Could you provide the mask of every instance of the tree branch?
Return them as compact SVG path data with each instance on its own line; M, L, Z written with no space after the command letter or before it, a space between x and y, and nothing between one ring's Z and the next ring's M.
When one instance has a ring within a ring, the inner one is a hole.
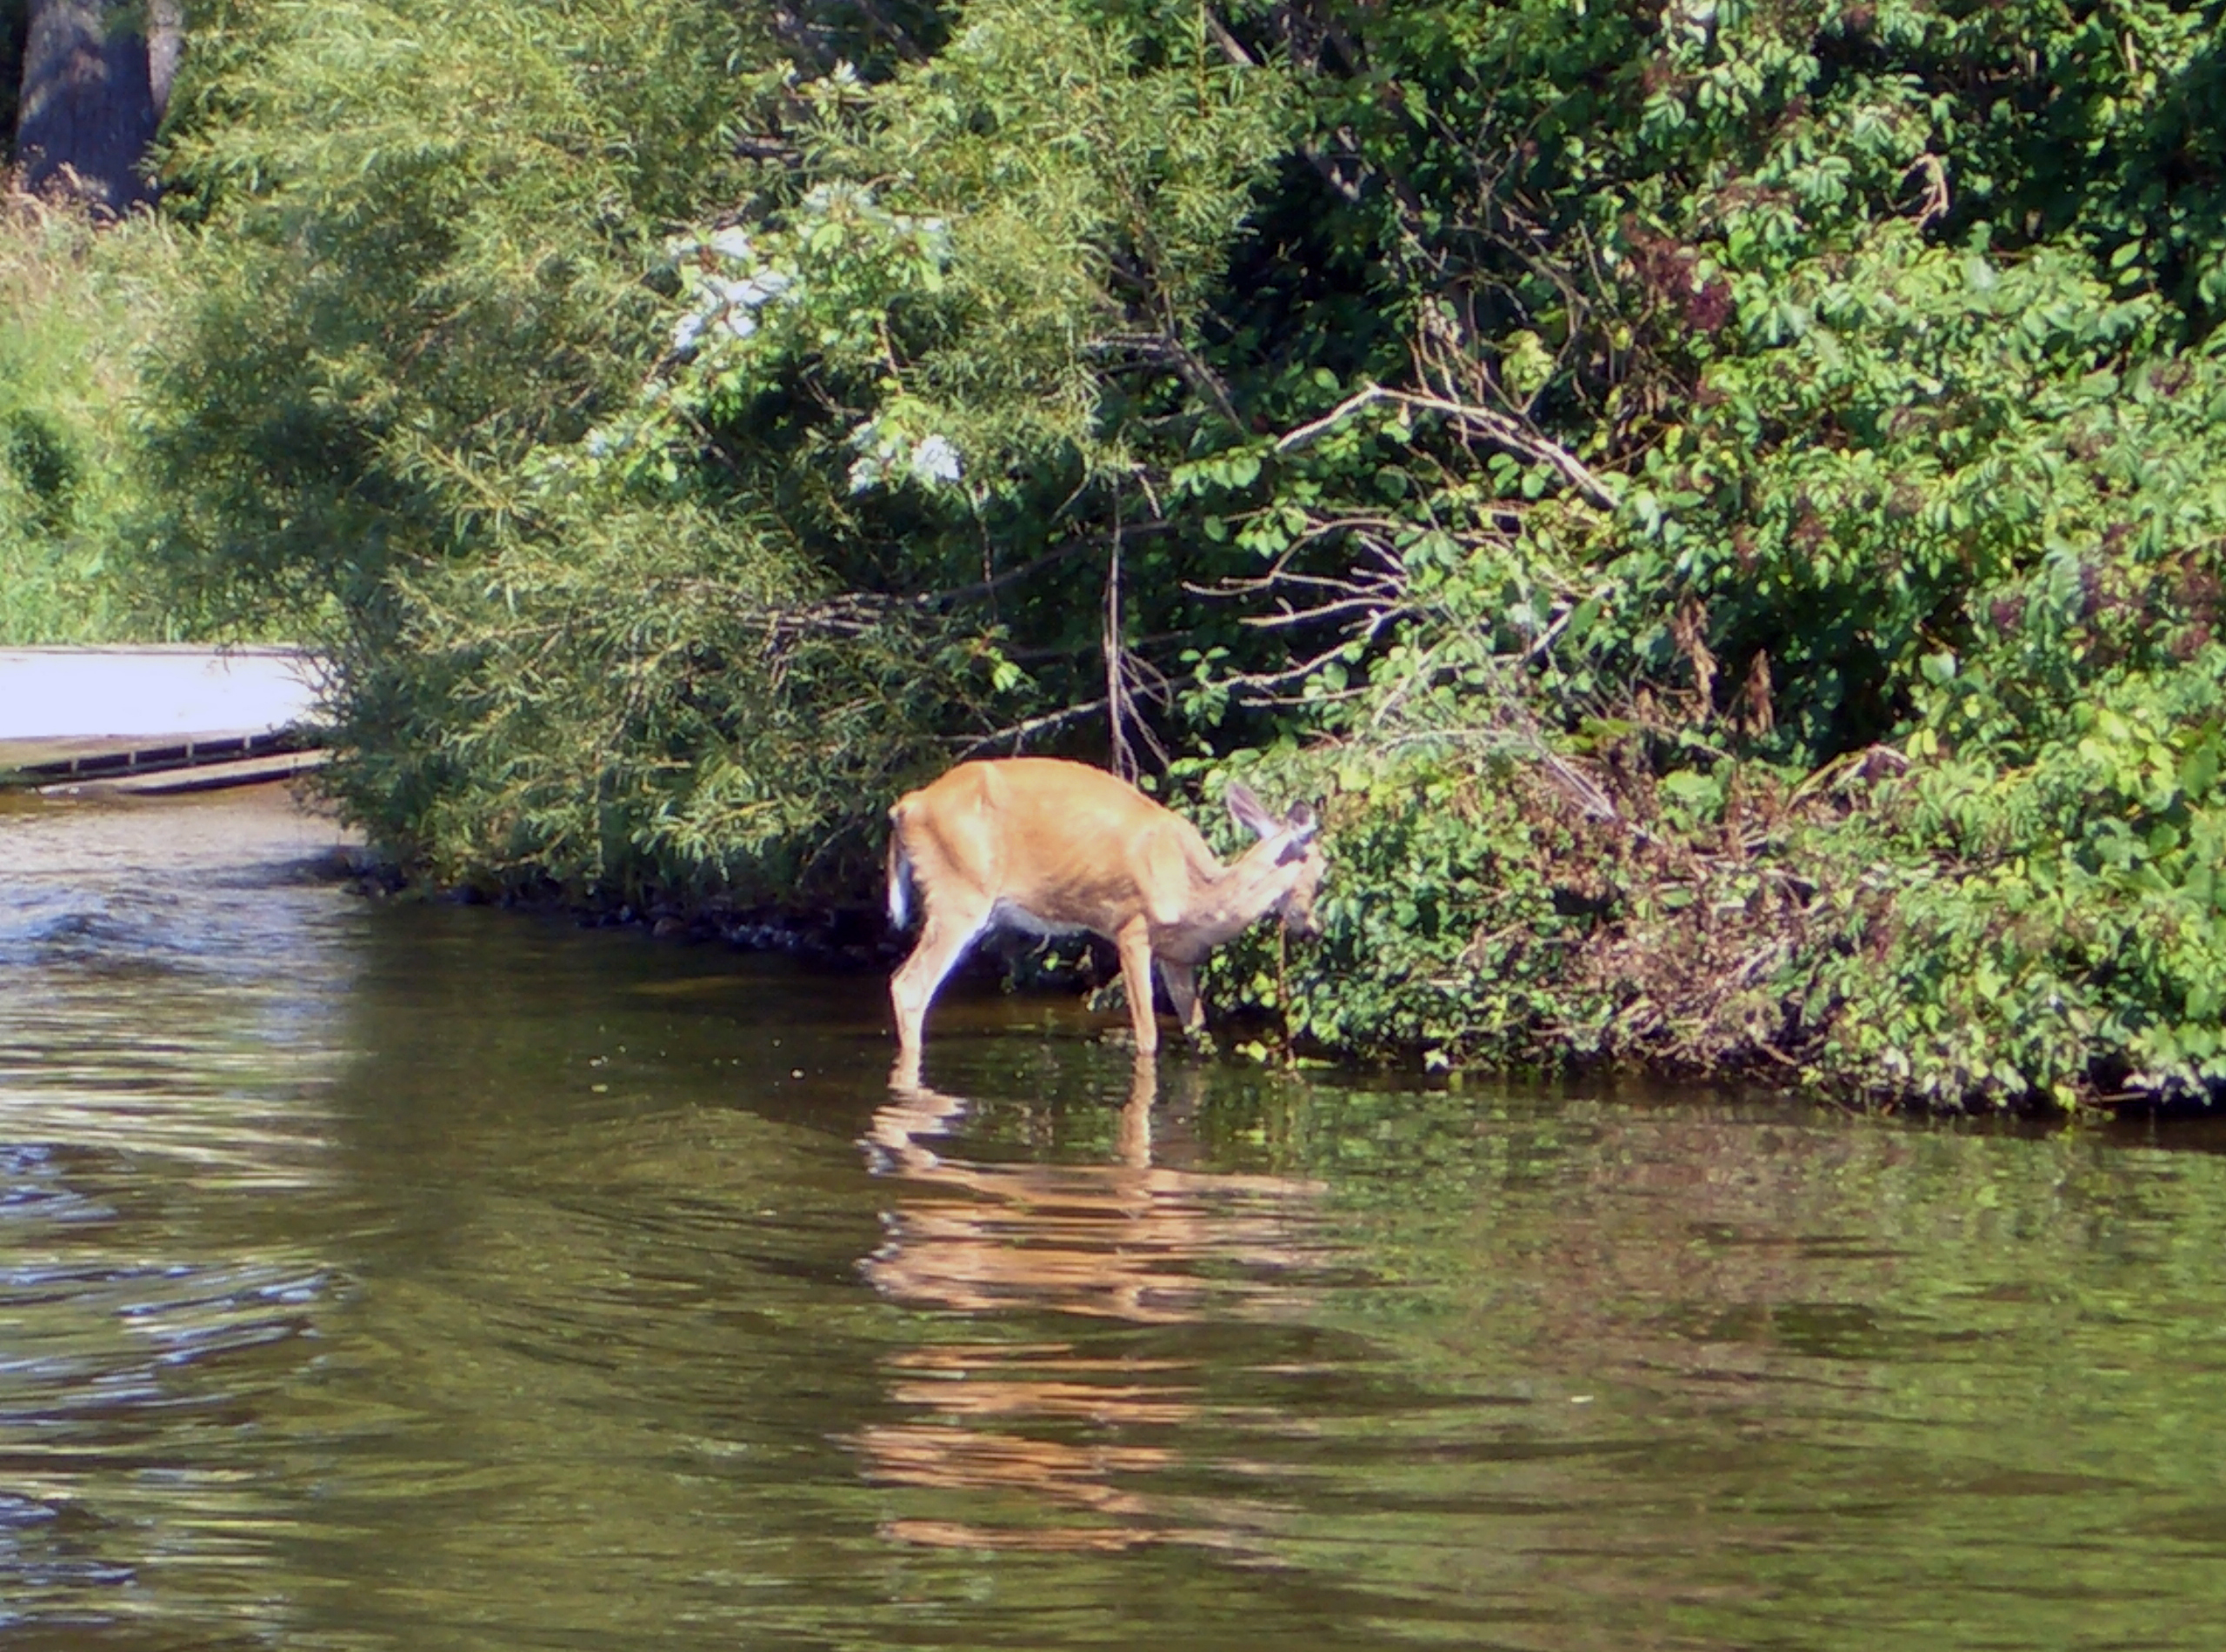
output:
M1103 710L1108 702L1102 697L1022 721L979 737L960 747L957 754L963 759L1010 740L1014 749L1029 736Z
M1368 405L1386 401L1450 417L1472 433L1486 438L1522 456L1549 465L1590 503L1603 510L1613 510L1616 500L1603 483L1572 453L1510 414L1440 396L1396 390L1381 386L1370 386L1350 396L1328 414L1283 435L1276 443L1276 452L1290 452L1303 447Z
M932 610L944 610L978 600L1077 556L1109 549L1114 542L1115 534L1110 531L1069 540L1018 566L975 583L944 591L924 594L915 599L919 607ZM1124 538L1172 531L1181 524L1170 521L1157 519L1123 524L1119 531Z

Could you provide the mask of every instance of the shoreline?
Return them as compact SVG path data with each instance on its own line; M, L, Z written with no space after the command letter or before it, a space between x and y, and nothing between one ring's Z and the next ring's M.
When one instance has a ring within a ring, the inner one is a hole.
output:
M662 945L718 947L851 975L886 976L910 953L911 937L890 930L880 906L860 903L809 908L656 896L637 901L433 884L414 877L337 816L312 785L270 783L221 792L155 797L18 794L0 803L0 816L50 811L166 809L197 821L196 841L226 811L294 817L330 839L303 855L304 868L370 902L490 907L566 923L582 929L626 929ZM1309 1045L1284 1046L1281 1017L1237 1008L1217 1010L1207 1042L1220 1049L1250 1042L1283 1049L1283 1056L1356 1073L1398 1071L1433 1083L1529 1076L1625 1075L1654 1084L1722 1091L1761 1089L1857 1112L1911 1116L2023 1120L2197 1119L2218 1116L2206 1103L2141 1095L2115 1096L2073 1109L2031 1103L1983 1109L1936 1107L1909 1100L1849 1096L1828 1084L1808 1082L1759 1059L1704 1069L1686 1063L1633 1058L1590 1059L1574 1049L1548 1062L1432 1062L1430 1049L1416 1044L1375 1056ZM1104 960L1045 961L1023 946L1000 947L992 940L972 949L956 974L977 983L1006 978L1016 991L1081 997L1118 976Z
M837 973L887 975L909 955L912 936L890 931L878 906L819 909L727 908L716 902L586 903L556 895L491 894L463 884L440 889L411 880L390 860L338 873L365 899L485 908L565 921L580 929L630 929L662 946L718 946L757 956L778 956ZM1674 1062L1588 1058L1572 1049L1556 1064L1432 1063L1429 1047L1416 1044L1390 1059L1308 1046L1285 1047L1281 1059L1355 1074L1396 1072L1433 1084L1500 1081L1628 1078L1664 1089L1779 1095L1857 1115L1976 1121L2044 1126L2074 1118L2093 1122L2198 1120L2220 1116L2216 1108L2144 1095L2071 1109L2036 1102L1983 1109L1930 1107L1917 1102L1859 1098L1836 1093L1830 1085L1789 1081L1782 1069L1761 1062L1704 1069ZM992 936L979 941L953 970L952 981L1006 981L1009 992L1090 996L1119 979L1117 964L1042 966L1032 941L1016 936L1023 944L1002 951ZM1223 1009L1214 1013L1204 1042L1224 1055L1248 1033L1272 1046L1281 1035L1282 1017ZM1119 1011L1105 1013L1105 1030L1117 1032L1126 1024Z

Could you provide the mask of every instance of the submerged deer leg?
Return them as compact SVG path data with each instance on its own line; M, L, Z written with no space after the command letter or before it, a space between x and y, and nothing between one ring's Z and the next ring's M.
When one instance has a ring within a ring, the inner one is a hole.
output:
M1188 1037L1195 1041L1203 1032L1204 1019L1203 1004L1196 989L1196 970L1194 965L1178 963L1163 958L1159 961L1160 972L1166 983L1172 1005L1178 1021Z

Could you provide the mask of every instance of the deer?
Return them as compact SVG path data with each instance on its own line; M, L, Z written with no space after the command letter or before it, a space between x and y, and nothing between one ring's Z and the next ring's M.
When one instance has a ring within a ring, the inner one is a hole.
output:
M890 983L899 1048L897 1072L916 1074L926 1011L949 972L978 936L1001 928L1041 936L1094 932L1117 949L1139 1062L1150 1062L1159 1048L1151 976L1155 960L1185 1037L1196 1038L1205 1025L1196 970L1213 949L1271 913L1296 936L1317 934L1313 903L1326 865L1315 809L1301 802L1277 817L1240 783L1228 785L1224 800L1232 816L1259 840L1225 866L1191 823L1107 771L1069 760L1024 757L963 763L893 805L887 864L890 918L899 931L907 926L916 898L923 916L918 942Z

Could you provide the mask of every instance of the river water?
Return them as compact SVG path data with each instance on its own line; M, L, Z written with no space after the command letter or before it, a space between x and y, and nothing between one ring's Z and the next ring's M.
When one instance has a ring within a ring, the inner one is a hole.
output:
M1776 1101L1570 1086L1440 1089L1176 1057L1149 1095L1069 1005L976 995L938 1007L923 1093L891 1096L880 983L496 912L367 902L330 876L335 830L264 796L176 805L0 804L0 1644L13 1649L1250 1648L2213 1648L2226 1605L2226 1164L2209 1129L2029 1130L1878 1122Z

